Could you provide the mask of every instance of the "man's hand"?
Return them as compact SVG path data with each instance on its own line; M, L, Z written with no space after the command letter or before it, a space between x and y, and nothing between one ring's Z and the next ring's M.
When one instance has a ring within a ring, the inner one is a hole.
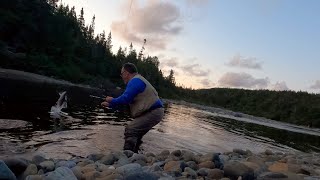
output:
M107 102L102 102L101 105L102 106L106 108L107 107L109 107L109 103Z
M110 103L113 99L113 97L107 96L105 99L106 102Z

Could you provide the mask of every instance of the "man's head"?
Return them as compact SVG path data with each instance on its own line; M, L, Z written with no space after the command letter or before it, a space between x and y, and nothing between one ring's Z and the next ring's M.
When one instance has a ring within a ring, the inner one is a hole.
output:
M120 76L121 76L125 84L127 84L129 81L130 80L138 73L137 68L133 63L125 63L122 67Z

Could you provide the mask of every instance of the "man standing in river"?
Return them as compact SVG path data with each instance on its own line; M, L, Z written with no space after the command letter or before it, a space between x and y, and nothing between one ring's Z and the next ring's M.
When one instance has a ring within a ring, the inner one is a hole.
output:
M159 123L162 119L164 115L164 110L163 105L161 101L158 96L158 94L154 87L143 77L139 74L135 65L131 63L127 63L122 66L120 75L126 85L126 89L122 95L117 98L107 96L104 102L100 103L104 107L109 107L113 108L118 105L122 105L129 104L130 108L131 116L135 119L126 126L124 134L125 143L124 144L124 150L130 150L134 152L138 152L139 147L142 142L142 138L151 128Z

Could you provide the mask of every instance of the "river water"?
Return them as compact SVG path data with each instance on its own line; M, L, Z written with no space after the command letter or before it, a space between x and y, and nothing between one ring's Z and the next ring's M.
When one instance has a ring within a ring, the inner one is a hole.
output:
M103 153L121 150L124 142L123 135L125 125L132 120L125 109L117 110L104 109L100 107L100 100L92 98L87 94L77 89L67 89L68 95L68 108L63 110L69 114L58 119L51 118L49 112L51 107L59 97L58 93L61 89L57 90L56 87L21 83L19 84L6 82L1 88L0 115L0 157L17 156L29 156L39 153L49 158L70 158L74 156L86 156L92 153ZM265 120L264 122L250 119L228 116L186 104L180 104L167 100L165 108L165 118L143 138L142 151L158 153L164 150L186 149L198 153L231 151L236 148L258 152L262 152L268 149L280 152L300 151L305 152L320 152L320 129L307 129L307 128Z

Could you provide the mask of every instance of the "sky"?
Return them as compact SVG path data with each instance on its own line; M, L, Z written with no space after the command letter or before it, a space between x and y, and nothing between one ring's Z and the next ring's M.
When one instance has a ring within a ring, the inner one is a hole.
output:
M145 54L159 57L160 67L164 75L168 75L171 69L174 71L175 81L179 85L192 89L222 87L252 89L260 89L306 91L312 93L320 93L320 33L320 1L314 0L179 0L60 0L64 5L75 6L78 15L83 7L84 9L86 24L90 24L92 17L95 16L95 33L111 32L112 36L113 51L116 52L120 46L127 47L132 43L135 50L140 51L144 39L147 39Z

